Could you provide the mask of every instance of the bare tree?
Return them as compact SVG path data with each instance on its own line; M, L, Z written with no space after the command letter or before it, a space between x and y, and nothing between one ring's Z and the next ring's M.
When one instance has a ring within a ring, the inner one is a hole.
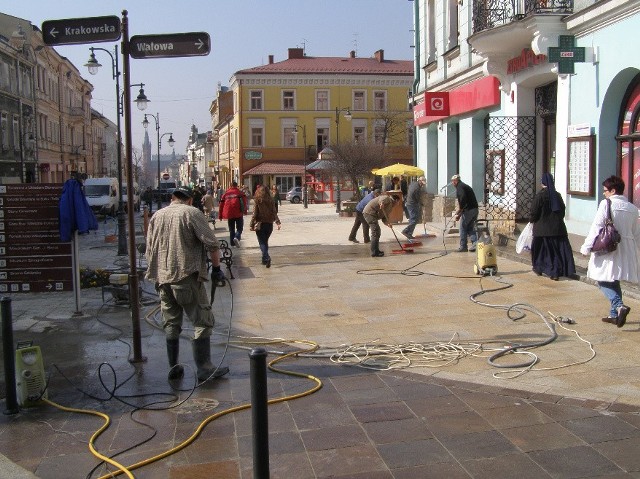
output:
M132 155L133 175L134 181L140 183L141 179L143 156L141 150L136 148L132 148Z
M406 144L407 138L407 112L399 110L390 110L388 111L379 111L376 115L376 123L382 125L382 134L381 143L385 145L396 144Z
M383 145L351 141L352 142L344 142L330 146L334 156L328 160L329 166L328 172L333 176L350 179L356 191L355 194L360 198L360 193L357 187L359 178L367 177L371 174L371 170L383 166L385 158L385 149Z

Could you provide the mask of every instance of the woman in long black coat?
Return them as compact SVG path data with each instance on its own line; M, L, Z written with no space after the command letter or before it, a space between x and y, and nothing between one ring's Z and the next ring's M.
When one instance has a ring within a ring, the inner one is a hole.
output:
M544 173L541 180L542 188L535 196L532 205L532 211L530 220L533 224L533 238L531 248L531 255L533 271L539 275L545 274L551 279L557 281L560 276L570 277L575 275L575 265L572 251L564 221L565 211L565 205L561 196L555 189L553 177L550 173Z

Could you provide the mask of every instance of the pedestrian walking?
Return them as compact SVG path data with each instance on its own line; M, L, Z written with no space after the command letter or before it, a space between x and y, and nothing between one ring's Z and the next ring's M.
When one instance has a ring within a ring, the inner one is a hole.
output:
M542 188L535 196L532 203L530 221L533 225L533 237L531 247L531 259L533 271L539 275L545 274L551 279L557 281L560 276L571 277L575 274L575 265L572 251L564 221L565 211L565 205L561 195L555 189L553 177L550 173L544 173L541 179Z
M406 199L405 206L409 223L401 232L407 239L412 240L414 239L413 233L416 226L422 215L422 198L424 190L424 186L426 185L426 178L422 176L417 179L418 180L409 184L408 193Z
M456 190L458 206L455 217L456 221L460 221L459 225L460 237L460 244L457 252L475 251L477 242L477 238L476 223L478 215L478 203L473 189L468 185L461 181L460 175L456 174L452 176L451 181ZM471 241L471 247L467 248L467 236Z
M279 207L282 203L279 190L277 186L278 185L273 184L271 188L271 193L273 197L276 214L279 210Z
M262 255L262 264L269 268L271 265L271 258L269 254L269 239L273 231L273 227L274 221L279 231L281 227L281 223L277 213L273 199L269 193L269 189L262 185L257 188L254 197L254 209L252 218L250 222L250 229L255 232Z
M239 247L243 229L244 221L243 216L248 212L248 200L245 194L238 188L238 184L234 181L229 189L222 195L219 206L219 220L227 219L229 232L230 244Z
M214 209L214 197L212 193L211 189L208 189L206 193L202 198L202 202L204 213L207 219L207 220L211 219L211 215Z
M353 226L348 239L354 243L359 243L356 237L358 231L361 225L362 226L364 243L370 243L370 229L369 224L365 219L363 213L364 209L369 202L380 195L380 189L374 189L362 198L355 207L355 211L356 215Z
M363 217L368 224L370 229L371 238L370 249L372 257L380 257L384 256L384 252L380 251L379 246L381 231L378 220L382 220L383 223L392 229L392 225L389 222L388 218L390 213L393 208L400 200L398 196L394 195L381 195L368 202L363 211Z
M214 324L214 318L204 284L208 280L207 257L212 263L211 280L216 281L224 280L225 276L220 267L219 245L211 227L199 210L192 206L193 193L187 188L179 187L172 193L171 202L168 206L157 211L150 219L146 245L146 255L148 264L146 279L154 283L159 296L166 342L168 360L170 368L168 380L183 378L184 370L179 363L179 338L182 330L183 314L187 315L194 328L193 337L191 342L194 360L196 364L198 381L204 381L210 378L217 378L229 372L228 367L216 367L211 364L210 339Z
M614 324L618 327L623 327L631 308L623 303L620 281L638 283L640 279L640 269L637 252L640 245L640 225L638 221L639 209L623 196L625 184L621 177L611 176L602 182L604 198L600 203L591 227L580 250L583 255L590 255L587 276L597 282L599 287L605 296L610 302L610 311L607 317L602 318L603 322ZM610 213L615 227L622 239L614 251L603 254L596 254L591 252L594 242Z

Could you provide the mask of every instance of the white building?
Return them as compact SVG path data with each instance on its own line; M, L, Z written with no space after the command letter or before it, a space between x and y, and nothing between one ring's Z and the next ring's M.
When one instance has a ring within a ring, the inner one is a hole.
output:
M628 186L625 192L636 205L640 205L640 160L634 158L634 142L640 138L637 118L640 107L640 54L628 37L640 26L640 3L636 0L519 0L515 2L508 0L414 0L416 35L416 77L414 85L414 123L416 127L417 165L427 171L428 190L436 195L454 173L460 173L463 181L471 185L485 208L479 217L491 220L507 219L501 226L513 227L515 221L528 219L530 205L543 172L551 172L567 206L566 222L570 232L585 235L601 197L601 181L613 174L621 176ZM558 58L562 58L560 70L573 65L575 74L565 74L559 70Z

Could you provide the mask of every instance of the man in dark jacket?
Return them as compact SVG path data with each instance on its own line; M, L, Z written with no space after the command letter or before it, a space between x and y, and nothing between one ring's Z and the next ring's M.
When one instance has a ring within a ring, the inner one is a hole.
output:
M456 212L455 219L460 221L459 227L460 233L460 246L457 252L475 251L477 240L476 223L478 215L478 203L474 192L472 188L460 180L460 176L456 174L452 176L451 181L456 190L456 194L458 203L458 208ZM467 248L467 235L471 240L471 247Z
M405 199L405 207L408 213L407 216L409 221L408 224L401 232L408 240L413 240L413 232L418 222L421 218L422 208L422 195L426 181L426 177L422 176L416 181L411 183L408 189L408 193Z
M351 231L348 240L354 243L359 243L356 237L359 228L362 224L364 243L370 243L369 225L364 218L363 213L365 207L372 199L380 195L380 189L374 189L361 199L358 203L355 208L356 217Z

